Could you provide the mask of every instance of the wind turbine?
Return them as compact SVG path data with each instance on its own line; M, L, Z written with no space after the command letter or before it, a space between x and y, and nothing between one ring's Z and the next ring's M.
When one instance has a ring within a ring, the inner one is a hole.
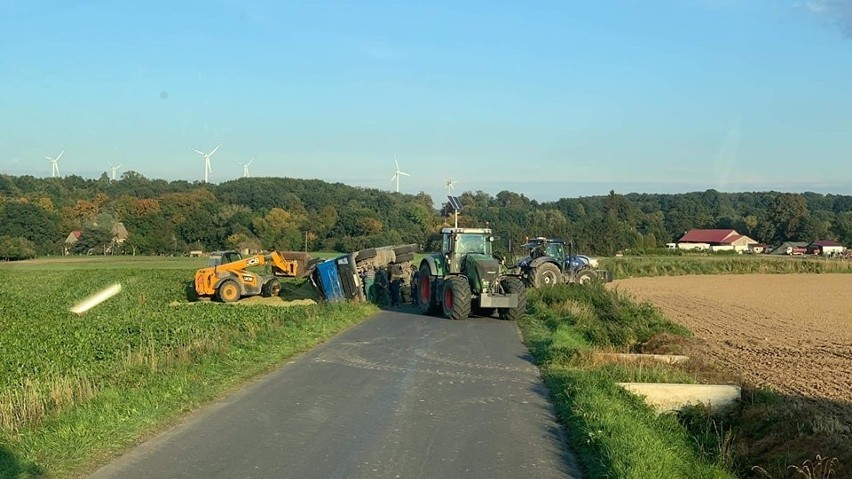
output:
M116 179L116 171L123 167L123 163L116 166L112 165L112 163L108 162L111 168L112 172L112 180L115 181Z
M205 153L196 149L191 149L199 154L204 158L205 162L205 166L204 181L205 183L209 182L209 177L212 173L212 171L210 159L215 152L221 147L221 143L215 147L210 153Z
M444 186L447 190L448 195L450 195L452 190L454 190L454 186L457 181L456 181L452 179L446 179L445 182L445 186Z
M52 166L52 170L51 177L56 177L60 176L60 172L58 162L61 157L64 153L63 149L56 158L47 157L49 156L44 156L44 158L50 161Z
M255 157L253 157L248 163L242 164L241 165L243 169L243 177L246 178L250 177L249 169L249 165L254 161ZM239 161L238 164L240 164Z
M396 165L396 169L395 172L390 181L392 184L395 180L396 182L396 192L399 193L399 180L401 175L407 176L411 176L409 174L401 171L397 160L395 156L394 160Z

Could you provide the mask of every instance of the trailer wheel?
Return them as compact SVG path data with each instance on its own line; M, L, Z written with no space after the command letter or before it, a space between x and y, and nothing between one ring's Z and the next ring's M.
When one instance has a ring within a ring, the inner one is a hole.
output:
M533 285L536 287L540 287L553 286L562 282L562 275L560 270L557 265L549 262L545 262L535 267L533 271Z
M216 294L216 299L221 302L227 303L237 301L240 297L241 292L238 283L230 278L222 282L217 289Z
M450 319L458 320L465 319L470 315L471 309L471 294L470 287L465 277L459 276L454 276L445 280L442 302L444 316Z
M514 277L507 277L503 279L502 284L503 288L506 293L514 293L518 295L518 305L514 308L505 308L499 309L500 318L504 320L517 320L523 315L526 310L526 289L521 279Z

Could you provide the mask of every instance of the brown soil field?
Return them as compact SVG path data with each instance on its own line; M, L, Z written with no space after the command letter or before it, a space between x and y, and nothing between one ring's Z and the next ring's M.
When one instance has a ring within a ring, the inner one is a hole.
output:
M636 278L616 281L612 285L622 292L628 292L637 299L656 305L673 321L689 328L694 334L696 352L723 369L734 373L753 386L767 386L778 393L836 404L847 410L852 403L852 276L845 274L828 274L816 275L790 274L786 275L722 275Z

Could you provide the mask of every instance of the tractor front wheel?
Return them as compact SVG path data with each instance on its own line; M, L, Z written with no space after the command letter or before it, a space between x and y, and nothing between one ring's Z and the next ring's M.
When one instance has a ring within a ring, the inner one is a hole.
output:
M241 293L240 288L237 282L231 279L227 279L222 282L217 289L216 294L216 300L226 303L237 301L240 297Z
M420 268L418 282L416 289L416 294L415 299L421 314L430 314L435 312L435 306L432 300L433 298L433 289L434 287L433 278L430 274L429 266L425 264Z
M453 276L445 280L444 285L444 292L442 302L444 316L450 319L458 320L465 319L470 315L471 309L471 293L469 285L465 277L458 276Z
M578 274L576 282L581 285L585 285L597 282L598 277L595 271L589 270L584 270Z
M522 280L515 277L505 277L502 282L503 289L505 293L513 293L518 295L518 305L514 308L503 308L499 310L500 318L504 320L517 320L523 315L526 310L526 289Z
M532 276L532 282L534 287L540 287L553 286L562 282L562 275L558 266L550 262L546 262L539 265L534 268Z

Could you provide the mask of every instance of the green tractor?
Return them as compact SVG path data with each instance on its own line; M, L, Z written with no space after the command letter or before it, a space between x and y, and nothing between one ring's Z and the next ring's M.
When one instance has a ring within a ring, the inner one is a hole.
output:
M442 252L428 255L421 261L417 274L415 299L422 314L432 314L442 312L445 317L452 319L465 319L472 313L489 317L497 310L501 319L514 320L522 316L526 306L526 290L521 277L503 274L501 264L492 254L493 237L490 229L472 228L443 228Z

